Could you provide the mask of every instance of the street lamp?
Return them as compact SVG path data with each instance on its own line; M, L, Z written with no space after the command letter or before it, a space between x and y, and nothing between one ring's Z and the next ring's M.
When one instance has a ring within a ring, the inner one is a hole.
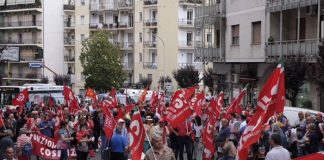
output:
M164 56L163 61L163 75L164 79L163 80L163 85L164 83L163 87L165 90L165 77L166 79L165 72L165 44L162 38L157 35L156 36L161 42L163 46L163 58Z

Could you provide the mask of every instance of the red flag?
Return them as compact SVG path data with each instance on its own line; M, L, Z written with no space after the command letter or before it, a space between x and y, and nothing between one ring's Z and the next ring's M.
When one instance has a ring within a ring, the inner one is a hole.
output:
M159 92L161 93L157 96L159 96L158 111L157 112L162 116L160 117L164 119L165 117L164 111L166 107L165 106L165 96L164 92Z
M90 88L89 87L86 91L86 92L85 96L88 97L90 97L94 102L97 101L97 96L94 90Z
M130 148L132 157L131 159L134 160L141 160L141 156L144 148L144 144L145 132L143 124L140 113L137 111L136 111L133 116L130 124L129 131Z
M191 97L190 103L190 107L195 111L194 113L199 116L203 115L202 114L202 108L204 104L205 100L205 95L204 91L202 91L198 94L196 94L192 99Z
M130 112L135 108L135 104L127 104L125 108L125 113L129 113Z
M12 104L16 106L24 106L25 104L29 99L29 93L27 88L23 90L17 95L16 96L12 101Z
M218 106L217 104L217 100L215 97L211 99L210 102L210 111L212 112L207 112L207 114L212 115L216 116L214 117L219 117L221 112L221 110Z
M240 160L244 160L248 158L248 156L249 150L251 145L255 143L259 140L261 134L260 133L262 128L265 112L259 112L255 114L250 121L241 136L238 147L238 156Z
M104 109L103 108L103 112L105 116L105 120L103 128L105 133L106 137L111 138L111 137L113 134L113 132L116 126L116 122L113 117L111 112L110 112L108 108Z
M207 160L211 160L213 156L214 151L215 153L215 148L213 142L213 131L214 125L216 121L215 119L211 118L208 122L204 129L202 133L202 141L205 147L206 151L203 152L206 153L202 155L204 156L203 158ZM207 153L209 152L210 154Z
M190 109L188 101L185 98L185 94L186 94L185 90L181 89L181 90L176 91L173 96L172 99L170 106L171 107L168 107L166 119L171 125L171 126L175 128L185 121L192 113L191 109Z
M280 63L275 70L273 72L264 85L258 97L257 107L256 108L256 112L266 112L265 118L264 119L264 123L268 121L269 117L271 117L276 112L282 112L284 107L285 100L284 95L285 95L284 76L284 69L283 67Z
M49 107L51 107L55 106L54 98L50 95L49 100Z
M3 127L4 125L4 121L2 115L2 111L0 114L0 127Z
M113 107L117 107L118 103L118 100L116 95L117 95L116 89L113 87L110 92L109 97L110 95L113 99L112 100L112 105Z
M69 107L69 112L73 114L77 113L80 109L78 102L74 95L74 94L71 89L72 88L70 88L66 86L64 86L64 96L65 100L67 103Z
M152 96L150 100L150 104L152 111L155 111L158 106L159 98L158 100L158 95L159 93L155 91L152 93Z
M230 106L227 110L227 114L230 114L234 112L240 115L242 111L242 109L240 105L242 100L246 94L246 88L243 88L238 97L233 100Z
M197 86L193 86L195 87L186 88L185 91L185 98L186 100L190 100L195 93L195 92L197 88Z
M118 108L118 112L116 116L116 120L121 119L123 119L125 115L124 114L122 108Z
M145 103L146 99L147 89L145 88L142 93L140 97L139 96L138 104L141 110L143 107L143 103Z

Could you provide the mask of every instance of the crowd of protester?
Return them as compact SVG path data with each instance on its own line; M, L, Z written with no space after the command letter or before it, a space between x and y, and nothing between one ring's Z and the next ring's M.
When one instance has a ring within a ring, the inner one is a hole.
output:
M31 159L31 155L23 153L26 147L30 147L32 133L39 133L45 136L58 139L57 145L61 152L60 159L65 160L68 158L67 149L75 146L77 155L76 159L85 160L96 155L95 152L101 153L101 159L122 160L131 159L129 146L130 140L128 130L133 112L125 113L125 106L121 104L117 106L124 112L122 117L118 117L118 109L115 108L112 113L116 118L117 125L111 138L107 138L103 129L105 118L103 113L99 106L90 103L81 105L81 111L75 115L71 114L66 106L59 106L51 107L33 104L30 108L18 109L11 109L7 108L3 110L1 123L5 124L0 129L0 159L13 160L11 159L26 160ZM253 144L249 154L249 159L254 159L258 160L265 159L288 159L306 155L320 151L324 151L324 124L322 114L312 115L308 112L298 112L299 119L295 122L290 122L283 114L279 114L270 119L268 124L264 125L260 134L261 136L257 143ZM208 120L207 110L205 108L202 116L195 116L194 114L182 124L173 129L157 111L152 111L151 107L147 103L140 111L146 133L144 145L145 160L174 160L176 159L183 160L185 155L188 160L197 160L202 159L204 147L202 143L202 132ZM240 137L254 113L255 108L249 102L242 110L241 114L233 113L227 114L225 106L216 123L212 125L213 140L216 150L212 157L217 159L230 160L235 159ZM166 110L169 104L166 104Z

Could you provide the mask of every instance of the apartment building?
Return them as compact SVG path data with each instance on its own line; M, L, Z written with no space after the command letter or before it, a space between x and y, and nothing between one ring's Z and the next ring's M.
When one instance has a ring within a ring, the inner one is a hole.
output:
M213 63L213 69L229 88L228 97L235 96L245 83L251 83L250 99L255 99L270 73L275 65L284 57L287 62L300 57L304 63L315 63L317 58L318 45L323 37L322 23L323 19L323 1L319 0L250 0L247 4L247 0L218 0L214 1L208 0L205 5L196 7L195 22L195 26L196 32L202 33L197 37L199 45L195 47L197 61ZM319 102L323 100L319 95L314 84L307 82L303 87L302 92L298 97L299 100L311 99L314 109L324 110L324 104Z
M138 1L130 0L90 0L90 25L89 23L90 32L100 29L111 31L112 34L111 41L120 47L124 54L123 62L125 71L127 74L127 83L132 84L139 82L142 77L153 79L152 88L157 87L158 80L162 76L168 76L172 77L172 72L177 69L188 65L193 66L202 71L203 67L201 62L196 63L194 59L194 39L195 35L194 28L194 11L196 5L201 5L201 1L195 0L142 0ZM176 86L176 82L173 80L173 90Z
M67 74L71 76L71 82L75 83L74 77L75 71L75 8L74 0L47 1L37 0L0 0L0 47L4 54L1 57L0 71L1 71L3 85L19 85L31 82L38 82L44 77L48 77L50 82L53 82L53 75L58 74Z

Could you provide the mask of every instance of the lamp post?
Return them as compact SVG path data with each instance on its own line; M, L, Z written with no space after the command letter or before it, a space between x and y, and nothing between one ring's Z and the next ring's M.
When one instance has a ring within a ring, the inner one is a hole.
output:
M156 35L157 38L161 41L163 48L163 75L164 79L163 80L163 85L164 83L163 87L165 90L165 77L166 79L165 72L165 44L163 40L160 36Z

